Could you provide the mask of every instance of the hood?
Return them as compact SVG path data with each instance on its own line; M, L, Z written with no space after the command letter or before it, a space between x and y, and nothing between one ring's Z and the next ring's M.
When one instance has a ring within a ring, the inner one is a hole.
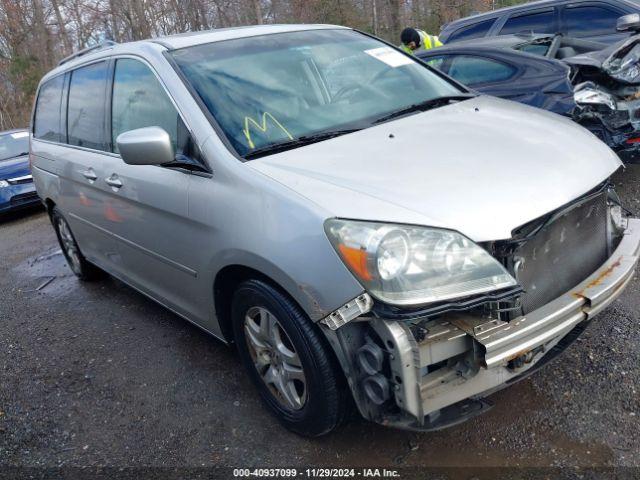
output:
M601 70L603 62L613 54L620 46L620 44L616 44L605 49L586 53L562 59L562 61L571 65L578 66L590 66Z
M23 176L30 174L29 157L27 156L23 156L19 157L13 158L6 160L0 160L0 179L5 179Z
M600 70L615 79L624 83L632 84L636 84L640 83L640 74L637 69L640 64L640 35L634 35L629 38L604 49L587 53L564 59L563 61L574 66L589 66ZM629 70L635 68L632 75L624 75L625 71Z
M512 230L566 204L600 184L622 165L611 150L585 129L565 118L538 109L491 97L480 97L414 115L354 133L248 162L248 165L292 189L324 208L330 216L366 220L424 225L458 230L476 242L510 238Z

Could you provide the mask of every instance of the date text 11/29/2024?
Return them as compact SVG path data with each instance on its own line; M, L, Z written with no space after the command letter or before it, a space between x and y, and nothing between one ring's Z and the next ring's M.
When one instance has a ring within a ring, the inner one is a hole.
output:
M353 478L357 477L368 478L400 478L400 474L397 470L382 468L363 468L359 469L347 468L308 468L299 470L292 468L259 468L247 469L237 468L233 470L233 478L249 477L266 478L293 478L297 477L316 478Z

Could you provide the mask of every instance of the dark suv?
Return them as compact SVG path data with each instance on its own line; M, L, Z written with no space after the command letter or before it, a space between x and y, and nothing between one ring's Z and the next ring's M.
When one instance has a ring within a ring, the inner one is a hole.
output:
M439 37L446 43L483 37L530 32L550 34L561 33L568 36L608 43L615 43L629 36L628 32L621 33L616 30L617 18L630 13L640 13L640 0L542 0L471 16L444 25Z

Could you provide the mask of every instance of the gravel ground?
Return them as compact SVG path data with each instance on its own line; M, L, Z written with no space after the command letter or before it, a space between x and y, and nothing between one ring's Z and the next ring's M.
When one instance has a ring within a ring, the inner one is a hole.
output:
M311 441L286 432L262 407L234 351L114 279L91 284L80 284L66 267L45 214L38 210L0 221L0 322L0 471L9 467L111 466L115 467L314 466L443 467L457 466L572 467L637 467L628 471L640 474L640 329L640 284L636 277L622 297L611 306L559 360L528 379L490 397L496 406L487 414L445 431L420 434L389 429L356 419L332 435ZM640 213L640 166L633 166L615 178L620 193L629 208Z

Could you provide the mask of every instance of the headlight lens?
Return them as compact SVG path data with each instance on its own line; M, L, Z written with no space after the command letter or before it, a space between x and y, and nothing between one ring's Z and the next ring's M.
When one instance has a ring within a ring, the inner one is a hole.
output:
M459 233L452 231L432 228L394 225L368 222L331 219L326 222L325 229L332 244L348 268L362 283L372 296L386 303L402 306L425 304L473 295L517 285L517 283L501 264L483 249Z
M9 183L5 180L0 180L0 188L7 187L9 186Z

